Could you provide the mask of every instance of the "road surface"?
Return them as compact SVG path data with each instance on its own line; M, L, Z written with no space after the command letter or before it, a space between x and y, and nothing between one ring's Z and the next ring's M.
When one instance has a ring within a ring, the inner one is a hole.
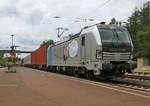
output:
M133 91L116 88L112 88L104 85L96 84L92 83L92 81L79 80L79 79L56 74L55 73L45 72L33 69L21 67L18 67L16 73L8 73L4 72L8 69L0 69L0 106L150 106L150 97L148 94L140 93Z

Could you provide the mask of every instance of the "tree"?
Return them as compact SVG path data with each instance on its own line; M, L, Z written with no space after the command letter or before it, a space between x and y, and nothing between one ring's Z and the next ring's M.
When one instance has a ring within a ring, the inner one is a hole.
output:
M0 60L3 56L3 53L0 53Z
M143 9L140 9L140 10L136 8L132 15L131 14L131 18L130 16L128 20L128 25L127 27L129 31L132 36L133 43L135 48L134 51L135 56L138 57L140 56L141 58L141 56L144 57L150 58L150 10L149 5L145 7L145 6L144 4Z
M142 10L141 11L141 18L142 24L146 25L150 25L150 4L149 4L146 6L144 6ZM145 3L145 5L148 3L149 2Z
M136 56L148 57L149 59L150 55L150 27L147 26L143 26L143 28L141 30L137 31L137 37L136 35L137 43L136 47L138 47L134 50L136 50L135 53Z
M141 18L141 12L136 8L134 12L131 16L131 18L130 16L128 20L129 24L129 30L132 35L134 35L131 37L135 40L136 40L135 37L137 33L138 29L139 31L141 27L141 21L140 16Z
M50 39L50 40L43 41L40 46L40 47L45 45L50 46L50 45L54 45L54 41Z
M3 53L0 53L0 66L6 66L10 64L11 64L11 59L9 58L5 58L3 57Z

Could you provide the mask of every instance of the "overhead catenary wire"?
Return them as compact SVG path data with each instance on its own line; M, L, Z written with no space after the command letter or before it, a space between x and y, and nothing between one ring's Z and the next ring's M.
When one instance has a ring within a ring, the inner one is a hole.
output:
M113 0L108 0L103 3L99 5L94 9L86 14L87 15L96 11L99 10L104 7Z

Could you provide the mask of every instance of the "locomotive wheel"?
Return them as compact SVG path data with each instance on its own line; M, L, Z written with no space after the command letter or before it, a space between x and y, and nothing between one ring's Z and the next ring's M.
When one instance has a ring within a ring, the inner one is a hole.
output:
M87 70L89 71L86 71L85 75L87 79L92 80L94 80L94 74L92 70Z
M74 73L74 76L78 78L79 76L78 72L76 70Z

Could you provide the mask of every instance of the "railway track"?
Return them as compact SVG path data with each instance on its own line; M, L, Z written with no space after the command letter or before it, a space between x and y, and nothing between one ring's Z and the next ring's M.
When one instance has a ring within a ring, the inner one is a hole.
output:
M118 86L128 88L142 91L147 92L149 92L150 94L150 79L147 77L141 77L143 78L136 76L131 76L133 77L129 76L125 76L123 77L114 77L109 79L112 84L116 84Z
M125 75L127 76L117 77L111 77L109 80L97 79L92 80L92 81L105 83L108 84L112 85L113 86L118 86L120 87L132 89L145 92L150 94L150 78L148 77L144 77L138 76L140 77L136 76L132 75L133 76L129 75L131 76ZM82 77L81 77L79 77L83 79L90 80ZM74 75L73 77L75 77Z
M138 79L140 79L143 80L141 79L146 80L150 80L150 76L142 75L133 75L129 74L131 75L126 75L126 77L131 78Z

